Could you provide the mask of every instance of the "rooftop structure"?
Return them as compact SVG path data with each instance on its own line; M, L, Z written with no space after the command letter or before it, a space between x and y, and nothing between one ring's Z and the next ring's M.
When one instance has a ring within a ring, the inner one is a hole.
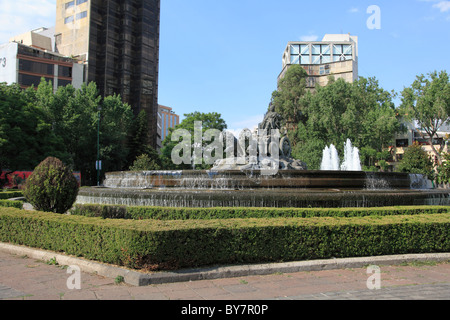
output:
M309 76L307 79L307 87L313 89L317 85L325 86L328 82L328 77L332 75L337 79L342 78L346 81L351 82L355 81L358 77L358 37L347 34L328 34L320 41L301 41L289 42L283 54L282 66L282 70L278 78L278 81L283 77L290 66L295 65L300 65L305 69Z

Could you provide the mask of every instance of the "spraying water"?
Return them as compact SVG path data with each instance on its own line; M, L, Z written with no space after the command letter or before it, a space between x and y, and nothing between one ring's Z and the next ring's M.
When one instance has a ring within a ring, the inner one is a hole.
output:
M337 150L334 145L329 146L331 147L326 147L323 152L323 158L321 166L321 170L326 171L339 171L340 166L340 162Z
M321 166L321 170L326 171L362 171L361 161L360 163L359 148L353 147L349 138L344 145L344 159L341 165L340 163L338 153L334 145L328 146L324 149L323 153L323 157Z

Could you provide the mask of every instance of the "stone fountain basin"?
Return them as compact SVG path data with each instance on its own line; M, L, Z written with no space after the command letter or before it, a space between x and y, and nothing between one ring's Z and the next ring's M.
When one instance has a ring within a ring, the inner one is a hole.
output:
M407 206L412 205L450 205L450 190L363 190L313 189L268 189L226 190L195 190L171 188L145 190L98 188L81 188L77 201L80 204L100 204L134 206L175 207L196 207L200 208L223 207L244 207L295 208L319 207L324 208L359 207Z
M417 205L450 205L450 190L434 190L430 189L416 190L411 187L413 176L401 173L376 173L329 171L281 171L273 176L266 176L257 171L242 172L238 171L215 172L207 171L169 171L123 172L107 173L104 188L82 188L79 193L77 204L100 204L138 206L178 207L274 207L281 208L324 207L371 207Z
M153 188L170 188L203 189L207 188L218 189L278 188L318 188L327 189L334 188L357 189L366 189L371 186L377 181L382 181L384 185L394 189L409 189L411 185L411 178L409 174L403 173L369 173L358 171L313 171L291 170L281 170L275 175L265 175L259 170L250 170L246 171L156 171L134 172L117 172L107 173L104 186L108 188L130 188L134 189Z

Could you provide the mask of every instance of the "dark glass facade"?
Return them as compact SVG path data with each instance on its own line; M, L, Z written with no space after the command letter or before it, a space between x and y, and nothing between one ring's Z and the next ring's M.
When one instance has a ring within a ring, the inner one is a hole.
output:
M148 116L151 141L148 142L156 148L157 135L158 91L160 8L160 0L91 0L91 11L89 43L88 81L95 81L102 95L106 96L114 94L120 94L124 102L129 103L136 115L142 110L146 110Z
M53 76L54 74L54 65L45 63L32 61L21 59L19 61L19 70L34 73L45 75Z
M17 53L18 63L18 82L24 89L33 85L36 89L40 83L42 78L53 83L57 83L58 86L65 86L72 83L73 60L72 59L59 56L37 49L25 45L19 44ZM57 75L55 75L55 69L57 69Z

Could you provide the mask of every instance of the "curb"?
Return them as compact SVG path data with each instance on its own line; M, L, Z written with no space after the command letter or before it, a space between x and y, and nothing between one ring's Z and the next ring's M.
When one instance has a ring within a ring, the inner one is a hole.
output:
M61 265L76 265L83 272L95 274L109 278L123 277L125 283L134 286L146 286L154 284L185 282L203 280L210 280L222 278L229 278L256 275L268 275L276 273L289 273L340 269L353 268L361 268L370 265L396 265L409 262L425 262L430 261L441 262L450 261L450 253L422 254L396 255L373 257L349 258L325 260L318 260L295 262L252 265L228 266L223 266L198 269L192 269L169 272L159 272L151 274L132 270L115 266L73 257L45 250L33 249L28 247L8 244L0 242L0 251L15 255L24 256L42 261L47 261L54 258Z

